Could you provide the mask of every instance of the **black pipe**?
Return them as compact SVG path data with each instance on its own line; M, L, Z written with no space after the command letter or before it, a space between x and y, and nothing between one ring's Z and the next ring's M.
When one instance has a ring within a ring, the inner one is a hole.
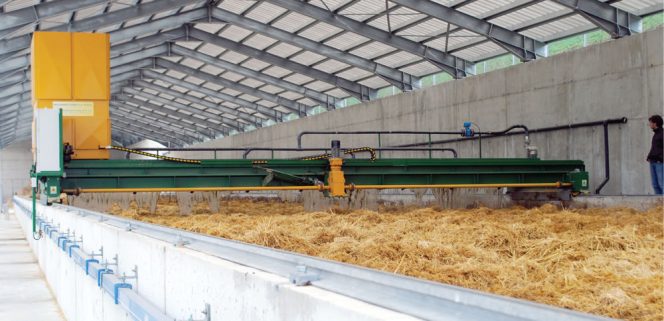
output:
M604 144L604 149L605 175L605 179L603 180L595 191L596 194L600 194L601 189L606 185L610 178L609 155L609 143L608 126L608 122L605 121L603 124Z
M568 129L597 126L602 125L606 122L609 124L621 124L627 122L627 118L623 117L622 118L606 119L608 120L590 122L576 123L566 125L554 126L527 130L529 134L547 132ZM463 138L435 141L431 142L431 144L442 144L474 140L478 137L465 137ZM525 131L521 131L517 132L507 132L501 135L495 136L485 136L484 139L525 134ZM415 147L427 145L430 143L428 142L421 143L417 143L397 145L396 147Z
M486 138L491 138L517 135L523 133L527 135L531 133L540 133L568 129L572 129L586 127L590 127L602 125L604 130L604 148L605 170L605 178L594 192L598 195L601 190L608 182L610 178L610 169L609 160L610 156L609 149L608 124L622 124L627 123L628 119L624 117L621 118L616 118L599 121L576 123L565 125L547 127L529 130L525 127L523 132L507 132L514 128L509 128L501 134L493 136L485 137ZM463 138L432 142L399 145L398 147L413 147L425 145L451 143L477 139L475 137L468 138ZM519 124L512 127L520 126Z
M248 148L192 148L151 148L148 147L144 148L131 148L132 150L143 151L244 151Z
M432 135L436 134L445 135L460 135L463 133L460 131L303 131L298 134L297 139L297 144L300 149L302 145L302 137L306 135L379 135L388 134L386 135L395 134L425 134Z
M458 153L455 149L451 148L412 148L390 147L383 147L379 148L371 148L372 150L377 151L431 151L450 152L453 154L453 158L458 158ZM258 151L323 151L327 152L331 148L269 148L258 147L254 148L246 148L243 154L242 158L246 160L248 156L251 152ZM348 149L343 149L343 151L350 150Z

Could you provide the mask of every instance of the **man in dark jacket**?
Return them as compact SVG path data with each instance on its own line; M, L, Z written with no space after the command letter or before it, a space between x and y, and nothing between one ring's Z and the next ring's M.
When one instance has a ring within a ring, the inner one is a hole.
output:
M662 128L663 120L660 115L654 115L649 118L650 126L654 133L651 144L651 148L646 160L650 163L650 168L652 183L656 195L662 195L664 188L664 156L663 147L664 149L663 130Z

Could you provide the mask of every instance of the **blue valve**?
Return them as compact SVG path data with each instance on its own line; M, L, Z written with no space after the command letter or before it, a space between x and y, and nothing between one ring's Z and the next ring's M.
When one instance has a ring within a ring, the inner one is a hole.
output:
M470 137L474 136L474 132L471 128L472 124L473 123L468 121L463 123L464 128L462 132L462 136L466 137Z

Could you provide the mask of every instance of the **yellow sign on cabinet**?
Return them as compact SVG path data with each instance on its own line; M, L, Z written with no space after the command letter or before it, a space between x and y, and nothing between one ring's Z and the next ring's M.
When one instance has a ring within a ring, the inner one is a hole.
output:
M63 116L78 116L89 117L94 116L94 103L90 101L89 102L71 101L53 101L53 108L57 109L61 109L63 112Z

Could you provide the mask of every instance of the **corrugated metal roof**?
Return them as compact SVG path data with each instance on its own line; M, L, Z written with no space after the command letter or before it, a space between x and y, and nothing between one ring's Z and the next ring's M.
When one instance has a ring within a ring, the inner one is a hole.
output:
M248 123L235 115L207 108L191 101L200 99L266 119L274 116L274 111L290 113L297 104L312 108L327 97L344 98L354 95L351 88L360 85L375 89L391 85L374 69L374 65L395 70L418 77L440 72L441 67L424 58L421 51L407 51L393 43L371 38L369 32L338 24L337 19L346 18L410 41L416 45L422 46L474 62L506 53L505 49L478 33L461 28L419 11L382 0L312 0L297 3L322 9L338 16L334 21L323 22L302 13L291 11L270 1L228 0L219 2L218 7L249 21L262 23L266 26L252 31L233 23L233 19L214 20L212 11L183 26L183 21L173 24L164 23L154 28L152 23L157 19L169 19L206 6L206 1L183 1L180 5L165 6L164 2L145 0L128 2L116 1L86 6L72 12L63 12L3 29L0 13L0 41L9 41L13 38L26 37L35 29L63 28L72 20L76 22L95 17L106 17L119 10L132 13L121 19L111 17L87 31L112 32L133 26L137 34L121 36L112 45L128 48L119 55L131 53L140 56L141 48L151 48L167 41L220 60L219 64L212 65L194 57L169 56L171 49L156 56L193 70L204 79L178 71L162 69L157 59L141 64L139 68L157 71L173 78L144 80L180 93L182 97L175 97L147 88L134 87L139 90L234 120ZM547 42L596 27L585 18L550 0L432 0L434 2L542 42ZM616 8L640 15L664 9L661 0L623 0L610 2ZM9 75L28 67L3 64L7 59L27 54L30 48L16 48L3 51L0 45L0 75ZM41 4L40 0L10 0L2 10L9 12ZM175 125L178 120L189 123L170 112L150 111L149 118ZM114 92L133 97L121 88L134 86L131 82L114 83ZM270 28L291 33L291 39L280 39L270 32ZM220 41L200 41L190 35L194 32L202 32L208 37ZM165 111L178 109L156 101L145 100ZM305 45L298 37L321 43L319 47ZM242 106L242 99L260 106ZM143 110L133 103L123 102L125 106ZM162 37L166 31L181 38ZM7 143L8 137L0 137L0 146ZM221 124L220 119L209 119L212 123ZM192 86L200 86L201 91L190 90ZM139 94L134 99L144 100ZM16 110L9 105L5 110ZM191 114L181 109L181 114Z

